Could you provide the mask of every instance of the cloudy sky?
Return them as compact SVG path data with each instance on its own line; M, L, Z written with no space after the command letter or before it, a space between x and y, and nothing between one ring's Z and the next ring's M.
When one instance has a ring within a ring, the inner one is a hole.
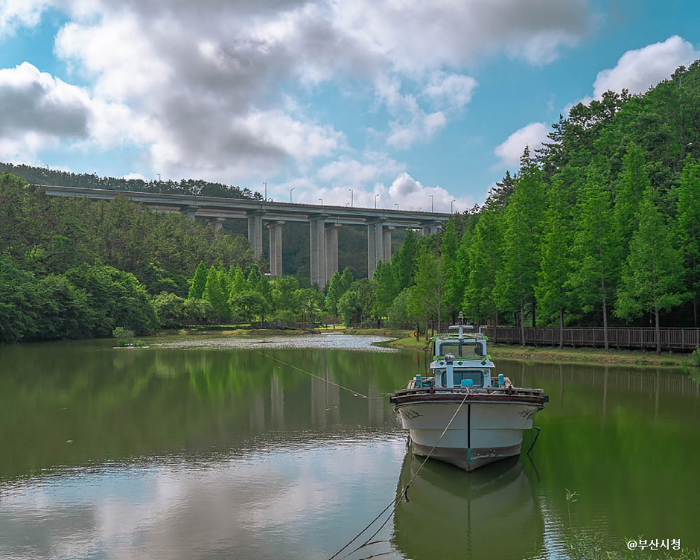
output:
M355 206L370 206L461 211L484 199L488 190L508 169L514 171L525 144L536 147L562 112L578 101L592 99L608 89L642 92L670 75L676 67L700 58L700 5L690 0L375 0L0 0L0 161L31 164L105 176L175 179L200 178L262 191L266 181L268 198L288 202L293 187L293 201L345 205L352 195Z

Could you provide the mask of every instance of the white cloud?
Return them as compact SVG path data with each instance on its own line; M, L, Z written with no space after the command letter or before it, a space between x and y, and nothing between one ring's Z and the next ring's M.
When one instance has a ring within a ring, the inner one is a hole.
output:
M133 144L141 142L145 137L149 127L125 105L109 102L91 96L89 91L70 84L41 71L31 64L25 62L12 69L0 69L0 104L3 108L3 116L0 120L0 157L6 161L19 161L36 164L40 150L61 146L87 148L99 145L102 150L120 146L126 141Z
M422 95L438 107L445 107L456 110L462 110L471 100L473 92L477 85L477 81L471 77L463 75L439 72L432 75L427 85L423 88Z
M348 0L335 2L333 6L336 27L388 58L396 69L403 72L418 72L446 66L457 67L476 60L480 54L491 53L501 50L514 57L538 64L554 60L559 46L575 44L589 29L590 17L585 0L540 0L534 1L512 0L465 0L458 2L451 0L435 0L428 2L417 0L392 1L388 0Z
M533 122L518 130L513 133L501 144L495 148L494 154L500 158L500 165L505 166L518 166L525 147L529 147L531 154L536 149L541 147L542 143L547 141L547 135L550 130L548 124L543 122Z
M394 175L403 170L404 166L384 154L374 153L365 154L364 161L358 161L344 156L318 169L317 176L320 181L327 183L341 184L343 186L359 186L379 179L388 175Z
M24 26L31 27L36 26L39 22L43 11L49 3L49 0L3 0L0 4L0 39L13 34L17 27Z
M121 144L140 149L154 171L166 176L194 176L227 182L257 179L282 171L288 176L305 174L319 158L340 158L348 143L343 134L322 121L290 93L330 82L342 92L370 87L387 110L386 123L378 127L387 145L400 150L433 139L470 101L477 81L462 72L471 63L500 52L538 65L554 59L561 48L574 44L588 31L590 19L586 0L466 0L456 3L452 0L272 0L268 2L203 0L7 0L0 7L0 37L20 25L37 25L42 9L55 8L68 20L57 36L55 52L69 68L91 84L86 103L91 111L81 142L105 151ZM70 129L56 138L72 135ZM26 134L27 150L32 139Z
M627 51L619 60L614 68L604 70L598 73L594 85L594 96L599 99L604 92L610 90L619 92L623 89L627 89L632 93L643 93L671 75L681 65L688 65L700 57L700 52L690 43L678 36L673 36L663 42L655 43L639 49Z

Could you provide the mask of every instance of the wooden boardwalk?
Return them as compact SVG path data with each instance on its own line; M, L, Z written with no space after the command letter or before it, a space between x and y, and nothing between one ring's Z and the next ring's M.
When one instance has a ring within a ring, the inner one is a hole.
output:
M653 328L608 328L609 344L611 348L656 350L655 332ZM690 352L700 345L700 329L692 328L661 328L660 333L662 350L669 350ZM600 348L604 347L604 330L600 328L564 328L564 347L591 347ZM525 327L525 345L548 346L559 346L560 332L559 328ZM492 342L515 344L521 344L521 331L519 327L498 327L495 332L493 327L484 327L483 331Z

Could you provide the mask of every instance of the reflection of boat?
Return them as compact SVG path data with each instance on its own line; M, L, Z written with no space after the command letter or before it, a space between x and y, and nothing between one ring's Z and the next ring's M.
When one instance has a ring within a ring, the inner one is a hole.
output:
M414 560L447 560L452 558L506 560L534 557L543 545L544 524L536 504L529 478L524 471L520 458L511 458L467 475L446 465L428 461L416 476L421 460L407 452L400 475L398 493L413 479L407 492L407 500L402 499L394 514L393 543L405 556Z
M424 380L420 374L411 379L406 389L396 391L390 399L401 418L403 427L409 429L414 453L448 462L469 471L498 460L520 454L523 430L531 429L535 413L543 408L548 399L541 389L514 387L509 379L501 375L493 378L491 373L494 366L486 352L486 338L480 334L465 335L463 317L460 312L459 334L434 337L434 358L430 365L431 376Z

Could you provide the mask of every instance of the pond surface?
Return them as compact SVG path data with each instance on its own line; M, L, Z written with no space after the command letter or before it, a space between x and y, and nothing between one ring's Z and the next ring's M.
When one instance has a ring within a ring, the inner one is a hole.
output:
M406 450L406 439L386 395L426 368L423 354L372 349L371 338L324 335L305 338L219 338L153 339L148 349L114 350L111 340L0 346L0 559L329 559L388 506L422 463ZM623 546L627 538L680 540L684 548L700 548L700 389L684 371L526 363L500 360L497 368L519 385L544 387L551 401L535 420L543 431L532 453L469 473L430 460L417 476L397 510L337 557L344 557L380 529L370 545L351 554L348 558L475 559L565 559L564 538L575 531L598 535L612 546ZM566 489L577 493L576 502L566 502Z

